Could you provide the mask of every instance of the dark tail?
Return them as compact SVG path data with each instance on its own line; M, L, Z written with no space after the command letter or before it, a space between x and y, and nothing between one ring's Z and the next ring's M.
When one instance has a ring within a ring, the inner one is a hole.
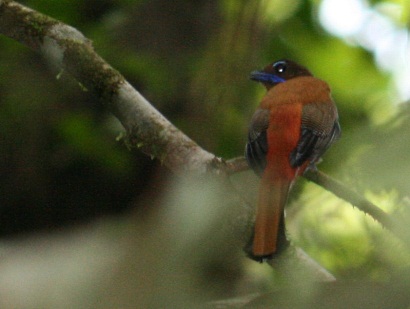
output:
M273 183L263 177L260 185L259 192L257 210L254 233L252 251L253 256L257 259L261 259L269 257L277 251L278 247L278 237L284 236L284 208L286 204L289 190L292 182L288 180L280 180L276 179ZM279 230L281 226L283 230Z

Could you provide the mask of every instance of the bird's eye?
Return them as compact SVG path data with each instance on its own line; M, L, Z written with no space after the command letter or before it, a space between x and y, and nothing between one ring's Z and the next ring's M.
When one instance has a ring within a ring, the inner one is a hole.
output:
M286 63L283 61L279 61L281 62L276 62L273 66L274 69L276 73L284 73L286 71L287 67Z

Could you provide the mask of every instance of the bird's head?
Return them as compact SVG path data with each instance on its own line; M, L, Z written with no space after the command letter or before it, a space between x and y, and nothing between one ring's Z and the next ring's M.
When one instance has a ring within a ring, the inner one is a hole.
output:
M250 76L251 80L257 81L262 83L268 90L272 87L287 80L298 77L303 76L313 76L309 70L293 61L284 59L286 60L280 60L266 66L263 70L259 71L253 71Z

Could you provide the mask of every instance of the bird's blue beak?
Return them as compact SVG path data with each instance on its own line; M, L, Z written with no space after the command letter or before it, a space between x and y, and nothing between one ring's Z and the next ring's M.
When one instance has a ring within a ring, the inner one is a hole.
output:
M275 84L280 83L285 81L286 80L273 74L266 73L262 71L253 71L252 73L251 71L250 79L256 81L260 82L265 83Z

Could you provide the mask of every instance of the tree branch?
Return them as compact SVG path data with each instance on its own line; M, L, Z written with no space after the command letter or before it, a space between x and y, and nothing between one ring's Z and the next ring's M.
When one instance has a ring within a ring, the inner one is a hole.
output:
M78 82L94 92L114 115L119 119L126 131L129 146L140 148L144 153L157 158L166 166L175 172L190 171L204 172L210 170L222 171L222 160L201 148L193 141L179 130L160 113L137 91L128 83L122 75L103 60L94 50L90 41L77 30L56 20L21 5L13 1L3 0L0 3L0 33L16 40L42 54L58 68L67 71L76 78Z
M408 237L409 230L407 229L408 223L400 221L388 214L365 198L335 179L318 170L308 170L304 175L305 178L315 183L331 192L335 195L353 205L366 214L370 215L375 220L379 222L380 224L391 232L405 244L410 248L410 241Z
M393 224L387 213L386 213L378 207L354 191L350 189L340 182L326 174L318 170L309 170L305 172L304 177L310 181L311 181L333 193L333 194L357 207L360 210L369 215L388 229L392 231Z
M407 237L408 233L403 231L404 223L398 222L377 206L369 201L365 198L339 181L318 170L309 169L303 175L306 179L315 183L357 208L377 221L384 227L394 234L397 238L401 239L406 245L410 247L410 241ZM247 170L249 168L244 157L239 157L226 161L227 171L228 174L233 174Z
M236 158L235 158L225 161L226 167L226 172L230 175L241 172L249 170L249 166L245 158L243 157L238 157Z

